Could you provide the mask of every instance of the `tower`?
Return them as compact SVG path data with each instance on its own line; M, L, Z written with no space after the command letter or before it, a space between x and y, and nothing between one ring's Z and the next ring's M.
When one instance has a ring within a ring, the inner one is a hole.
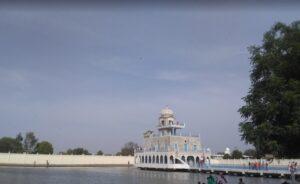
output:
M176 135L177 129L181 129L185 127L185 125L178 122L176 122L173 111L167 107L161 110L161 111L159 119L158 130L161 136L162 135Z

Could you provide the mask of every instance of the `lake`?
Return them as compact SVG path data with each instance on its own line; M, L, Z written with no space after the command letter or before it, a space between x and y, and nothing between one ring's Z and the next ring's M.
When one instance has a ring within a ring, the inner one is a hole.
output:
M206 183L207 174L192 173L184 172L175 172L153 171L140 170L132 167L92 167L70 168L37 168L15 167L0 167L0 184L196 184L199 180ZM251 184L255 183L262 184L279 184L286 180L282 179L265 178L253 177L242 177L246 184ZM238 183L239 176L226 176L228 183L233 184Z

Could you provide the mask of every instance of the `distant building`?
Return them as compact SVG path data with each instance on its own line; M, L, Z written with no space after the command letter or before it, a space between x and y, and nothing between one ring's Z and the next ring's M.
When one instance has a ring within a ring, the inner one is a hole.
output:
M199 136L186 135L182 135L179 131L184 128L186 124L176 121L173 111L167 107L162 109L160 115L157 128L158 130L158 134L156 134L152 131L147 131L143 134L144 136L144 143L143 147L135 152L136 166L142 168L156 168L179 169L187 169L191 167L196 167L205 161L207 156L209 156L210 150L207 151L203 149L200 141Z

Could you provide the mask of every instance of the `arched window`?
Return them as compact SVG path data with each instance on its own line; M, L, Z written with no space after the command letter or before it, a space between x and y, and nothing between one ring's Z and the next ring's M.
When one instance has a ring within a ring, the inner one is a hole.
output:
M193 156L188 156L187 159L187 163L190 165L188 166L194 167L195 165L195 160Z
M163 164L163 156L161 154L160 159L160 164Z
M151 163L151 156L149 156L148 161L149 159L149 163Z
M149 157L145 156L145 163L148 163L148 158Z
M167 164L168 163L168 159L166 155L164 158L164 163Z
M187 152L189 151L188 144L184 144L184 151Z
M200 166L200 160L198 156L196 158L196 167L199 168Z
M152 163L155 163L155 156L153 155L152 159Z
M174 157L172 156L170 156L170 164L174 164Z

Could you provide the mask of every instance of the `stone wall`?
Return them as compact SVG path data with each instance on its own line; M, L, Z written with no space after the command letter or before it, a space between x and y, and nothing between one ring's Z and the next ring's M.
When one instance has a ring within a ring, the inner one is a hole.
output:
M134 156L107 156L85 155L55 155L33 154L22 154L4 153L0 153L0 165L11 166L15 165L18 166L45 166L54 167L54 166L58 167L87 166L128 166L134 164Z
M266 162L265 160L255 159L211 159L210 162L211 164L220 165L243 165L248 166L248 163L251 162ZM275 160L268 161L269 166L288 166L289 164L289 163L293 162L293 161L298 163L299 166L300 162L300 159L273 159Z

